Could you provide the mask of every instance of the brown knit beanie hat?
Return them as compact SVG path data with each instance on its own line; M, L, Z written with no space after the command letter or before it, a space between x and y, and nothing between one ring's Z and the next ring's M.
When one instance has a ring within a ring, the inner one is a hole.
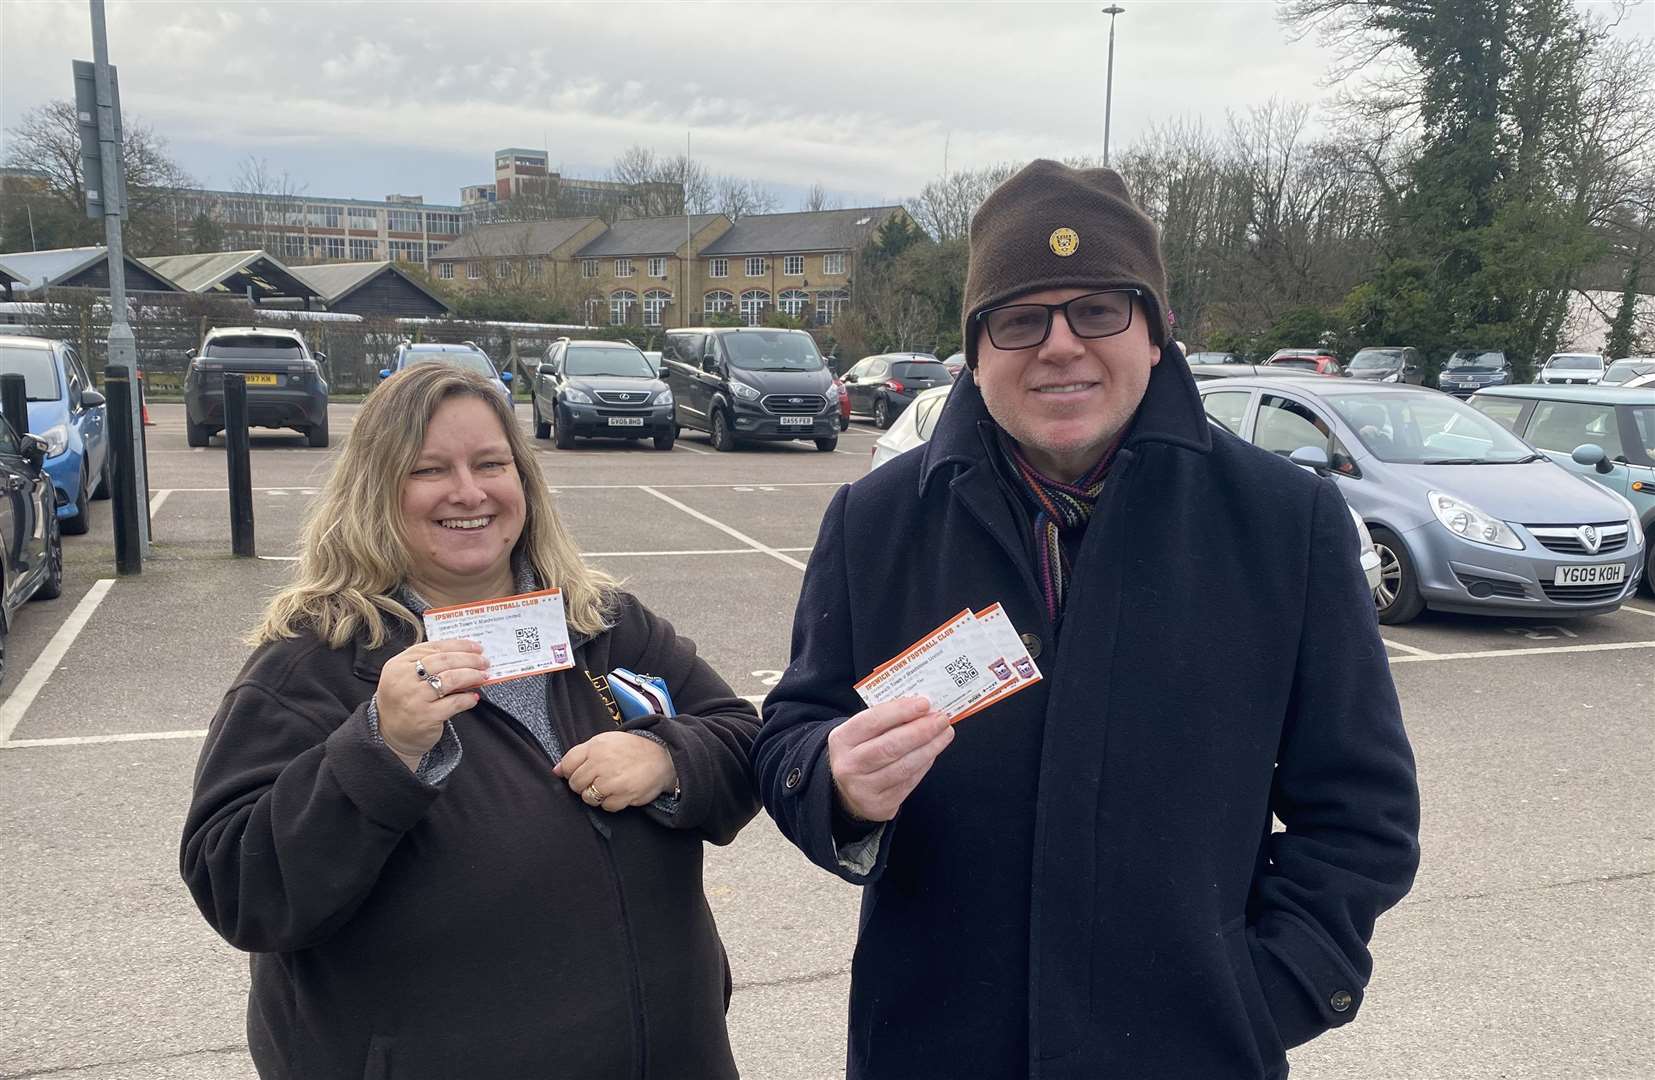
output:
M1151 339L1160 345L1169 340L1166 303L1167 279L1156 226L1137 208L1119 174L1107 168L1076 169L1042 158L1031 163L995 189L974 215L970 228L968 274L964 290L962 336L967 365L975 371L977 335L975 316L982 310L1033 292L1056 288L1093 287L1100 289L1135 287L1142 289Z

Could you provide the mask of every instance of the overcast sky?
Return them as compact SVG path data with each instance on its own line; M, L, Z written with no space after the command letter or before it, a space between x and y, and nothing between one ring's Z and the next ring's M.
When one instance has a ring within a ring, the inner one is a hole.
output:
M545 148L564 175L602 177L617 153L635 142L677 153L692 130L694 155L712 171L753 177L782 192L790 210L798 192L817 180L850 204L895 201L914 193L948 163L954 169L1014 159L1098 153L1101 149L1108 29L1102 3L645 3L275 2L108 0L110 59L120 68L123 108L167 137L175 157L202 185L227 188L250 153L287 172L311 195L379 198L395 191L455 203L460 185L492 181L492 151L507 146ZM1276 20L1273 2L1127 0L1117 25L1112 145L1119 150L1152 123L1183 117L1222 126L1225 112L1280 97L1314 102L1327 97L1328 57L1313 40L1294 43ZM71 94L70 60L91 57L88 5L82 0L0 0L0 124L11 125L33 105Z

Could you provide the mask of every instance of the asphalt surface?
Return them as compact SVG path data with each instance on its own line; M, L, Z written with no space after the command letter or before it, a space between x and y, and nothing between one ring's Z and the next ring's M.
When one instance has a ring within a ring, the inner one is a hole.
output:
M155 547L141 577L116 578L108 503L95 503L92 534L67 540L65 595L26 606L12 632L0 705L0 1079L252 1078L243 1038L247 962L205 927L177 877L177 842L202 729L249 651L239 642L288 573L303 509L334 458L291 435L254 436L258 561L231 558L223 446L185 447L181 406L155 405L149 436ZM1655 1073L1655 707L1655 603L1646 596L1611 617L1539 621L1428 615L1408 627L1384 628L1424 791L1423 865L1413 894L1380 921L1373 943L1375 972L1359 1019L1290 1054L1295 1079L1644 1080ZM584 549L690 637L741 694L762 695L784 665L802 565L833 490L865 472L874 431L857 424L832 455L798 443L721 456L692 434L668 454L624 443L541 453L558 507ZM736 974L730 1028L743 1075L764 1080L843 1076L844 1018L858 891L808 865L761 815L730 848L708 850L707 886ZM335 441L348 431L356 406L334 407Z

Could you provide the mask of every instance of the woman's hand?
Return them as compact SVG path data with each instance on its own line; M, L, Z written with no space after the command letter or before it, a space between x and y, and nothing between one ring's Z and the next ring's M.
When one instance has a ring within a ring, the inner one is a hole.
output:
M648 738L626 731L602 732L567 752L552 772L566 781L572 790L589 805L613 812L629 807L647 805L677 787L677 774L670 755L663 746Z
M488 664L480 645L464 639L417 643L389 660L382 669L377 691L377 705L380 737L412 769L417 768L420 759L441 739L445 723L454 716L475 706L481 697L475 690L487 677Z

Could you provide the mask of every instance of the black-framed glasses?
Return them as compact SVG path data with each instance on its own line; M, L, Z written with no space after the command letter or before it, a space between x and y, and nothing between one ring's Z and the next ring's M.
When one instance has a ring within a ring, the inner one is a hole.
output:
M1079 338L1094 339L1117 335L1130 328L1134 304L1143 291L1134 287L1089 293L1058 304L1017 303L993 307L978 313L976 319L986 330L993 346L1002 350L1016 350L1036 347L1044 343L1049 336L1056 313L1062 312L1071 331Z

